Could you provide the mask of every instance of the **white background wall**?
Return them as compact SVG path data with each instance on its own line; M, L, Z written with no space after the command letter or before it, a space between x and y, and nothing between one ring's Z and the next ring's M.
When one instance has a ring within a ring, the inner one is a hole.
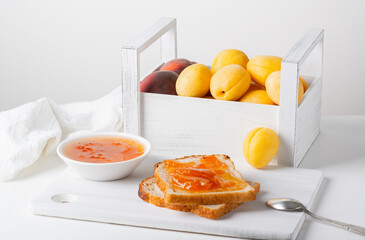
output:
M249 57L262 54L285 56L291 47L310 27L325 28L325 58L323 92L323 114L365 114L365 13L365 0L324 1L316 0L287 1L275 0L254 1L238 0L213 0L209 1L189 0L180 1L150 0L103 0L98 1L78 0L49 1L44 0L0 0L0 111L9 109L44 96L48 97L60 103L94 99L104 95L119 85L121 81L121 46L162 16L178 18L178 56L209 64L219 51L226 48L237 48L246 52Z

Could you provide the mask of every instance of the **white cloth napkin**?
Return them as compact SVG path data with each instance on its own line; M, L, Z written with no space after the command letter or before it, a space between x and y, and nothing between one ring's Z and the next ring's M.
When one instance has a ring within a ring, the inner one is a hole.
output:
M107 95L97 100L89 102L80 102L62 105L55 104L52 100L45 98L40 99L34 102L28 103L11 110L0 112L0 181L5 181L13 179L20 171L34 163L40 156L44 149L46 155L54 154L57 147L60 142L74 133L80 131L122 131L121 114L121 106L122 102L121 87L119 87Z

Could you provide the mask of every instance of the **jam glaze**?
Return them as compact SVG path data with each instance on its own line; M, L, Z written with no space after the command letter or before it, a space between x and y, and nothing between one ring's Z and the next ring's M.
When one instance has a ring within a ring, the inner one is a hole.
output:
M172 160L165 160L164 163L171 180L172 187L182 190L193 192L200 192L236 190L244 188L247 183L244 181L233 176L229 172L229 166L221 161L214 155L203 156L199 161L184 163Z

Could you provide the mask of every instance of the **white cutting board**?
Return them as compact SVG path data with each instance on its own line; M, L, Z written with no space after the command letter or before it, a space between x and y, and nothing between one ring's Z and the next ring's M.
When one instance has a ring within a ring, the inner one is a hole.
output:
M263 170L254 169L241 162L236 162L236 167L242 174L245 179L261 183L261 189L256 201L245 203L236 209L217 220L204 219L193 214L156 207L139 199L137 192L139 183L145 178L153 175L153 168L154 164L165 159L160 156L150 156L139 166L133 174L122 180L107 182L98 182L82 179L71 169L67 169L49 186L38 195L30 204L30 210L35 214L110 223L132 225L192 232L247 238L262 239L295 239L304 221L304 214L277 211L267 208L264 203L271 198L284 197L290 197L300 201L309 208L319 190L323 177L322 171L296 168L280 168L273 166L269 166Z

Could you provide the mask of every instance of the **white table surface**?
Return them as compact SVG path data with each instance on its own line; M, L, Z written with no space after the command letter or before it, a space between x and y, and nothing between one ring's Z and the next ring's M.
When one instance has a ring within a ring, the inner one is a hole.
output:
M98 239L157 239L161 240L180 239L231 239L231 238L153 229L109 224L72 220L49 217L38 216L31 214L28 210L28 204L33 198L65 169L66 165L56 156L41 157L34 165L23 171L14 181L0 183L0 239L7 239L85 239L89 240ZM336 116L332 117L323 117L321 125L321 132L299 167L323 170L325 178L319 193L313 206L313 211L319 215L354 224L365 226L365 180L365 116ZM364 239L364 237L320 222L307 217L306 221L297 239Z

